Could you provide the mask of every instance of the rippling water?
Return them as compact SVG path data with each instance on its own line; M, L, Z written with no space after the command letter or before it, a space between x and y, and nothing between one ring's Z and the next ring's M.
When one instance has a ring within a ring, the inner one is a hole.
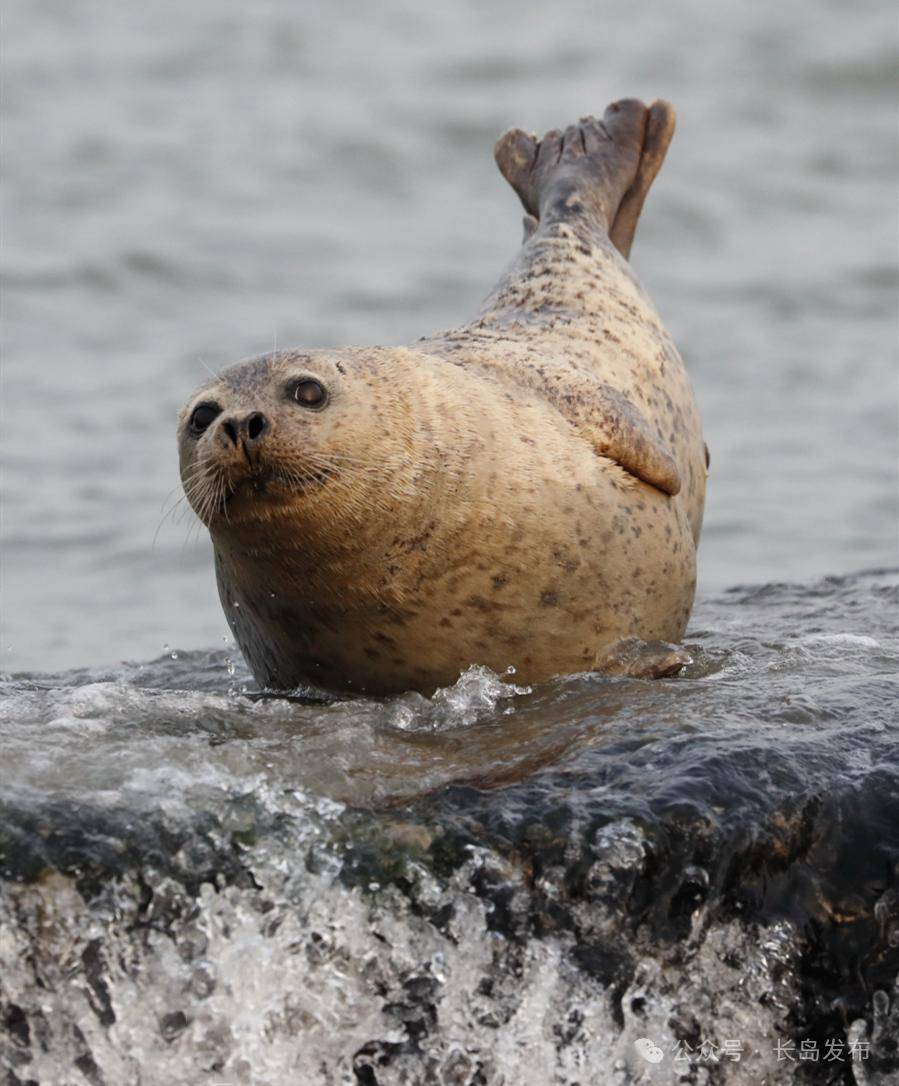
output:
M896 1083L899 957L899 590L896 565L896 266L893 5L685 3L640 11L628 5L486 5L157 3L147 6L13 1L7 5L4 58L3 623L0 692L0 1071L8 1084L168 1084L633 1083ZM581 675L530 689L476 667L429 700L413 693L384 701L268 697L255 689L220 616L208 544L165 507L176 499L175 412L206 370L274 346L405 341L470 315L519 241L519 209L490 161L493 138L512 122L543 130L624 94L670 97L680 109L679 131L639 232L633 260L689 363L713 456L698 605L687 637L694 661L678 679L654 683ZM844 1060L777 1062L777 1043L844 1044ZM700 1059L701 1044L741 1043L741 1061ZM633 1046L643 1036L665 1051L654 1065Z

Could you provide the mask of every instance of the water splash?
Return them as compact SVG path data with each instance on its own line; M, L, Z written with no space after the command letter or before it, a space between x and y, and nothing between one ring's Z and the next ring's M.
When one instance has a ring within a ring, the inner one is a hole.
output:
M405 731L435 731L454 728L464 728L488 719L494 714L502 701L528 695L532 692L531 687L509 684L487 667L474 665L462 673L455 684L437 690L430 699L410 692L388 701L385 721L389 726ZM514 668L506 671L507 675L514 674Z

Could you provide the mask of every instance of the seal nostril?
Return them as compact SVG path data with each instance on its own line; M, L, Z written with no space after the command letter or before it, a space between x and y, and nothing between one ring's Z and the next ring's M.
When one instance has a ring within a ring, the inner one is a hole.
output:
M265 428L266 424L266 420L263 414L257 412L251 415L247 420L247 433L250 440L255 440L261 435Z
M224 421L221 427L236 447L238 443L238 436L236 427L232 421Z

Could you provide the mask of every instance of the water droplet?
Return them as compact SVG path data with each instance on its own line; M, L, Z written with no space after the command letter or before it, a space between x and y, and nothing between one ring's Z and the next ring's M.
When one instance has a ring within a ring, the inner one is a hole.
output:
M179 659L179 655L177 651L173 651L169 654L173 660Z
M234 676L236 671L236 666L233 660L229 656L225 661L229 676Z
M513 665L509 665L506 669L505 673L508 675L513 675L517 673L517 669Z
M232 605L234 608L239 609L240 605L238 601L233 601Z

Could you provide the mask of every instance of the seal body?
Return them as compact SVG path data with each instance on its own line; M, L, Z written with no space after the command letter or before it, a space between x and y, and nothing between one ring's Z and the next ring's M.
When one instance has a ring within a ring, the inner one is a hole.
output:
M702 517L707 462L698 417L682 361L624 256L649 181L639 179L641 166L655 152L652 110L628 101L609 108L604 123L589 119L539 142L513 132L497 148L499 164L521 195L534 230L474 321L409 347L276 352L238 364L195 394L182 413L179 439L184 490L212 535L220 597L231 628L259 683L274 690L312 684L330 689L378 694L448 685L475 662L534 681L595 666L621 638L678 641L686 628L695 588L695 549ZM634 221L620 226L615 244L615 219L626 211ZM548 145L554 161L539 162Z

